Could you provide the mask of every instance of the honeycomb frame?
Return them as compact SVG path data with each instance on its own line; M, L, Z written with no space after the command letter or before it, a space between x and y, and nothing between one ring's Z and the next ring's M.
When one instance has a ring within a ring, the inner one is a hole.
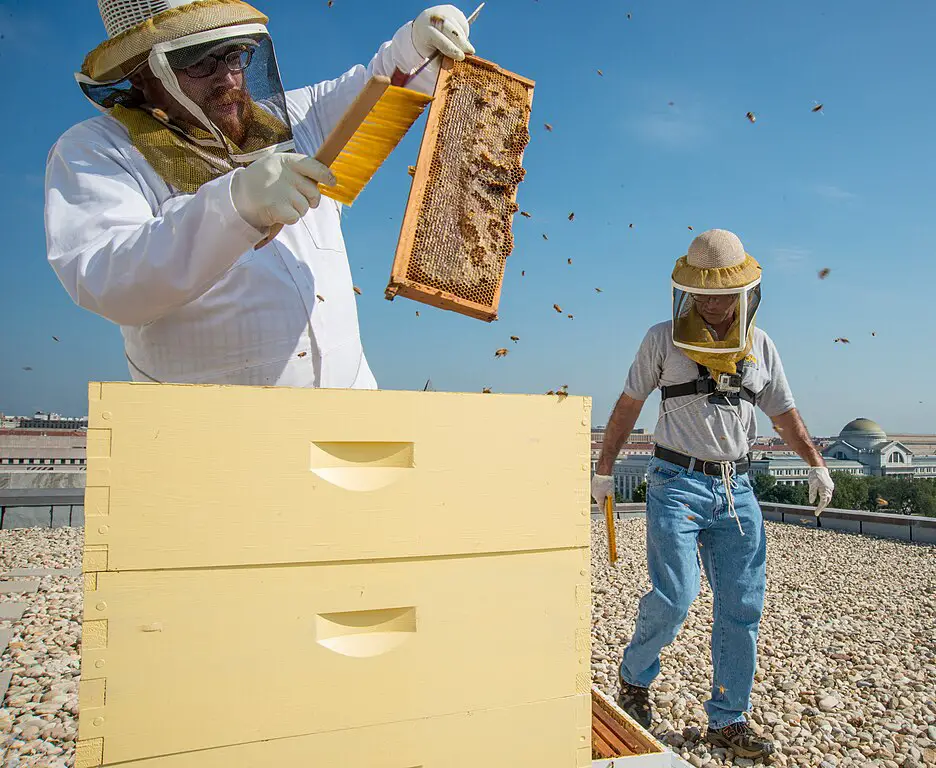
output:
M524 180L523 153L530 140L529 126L535 82L478 57L468 56L460 63L444 57L429 110L385 297L392 301L397 295L488 322L496 320L506 262L513 249L513 219L519 207L516 202L518 186ZM483 144L484 138L501 140L498 150ZM455 150L445 140L449 133L461 143ZM465 131L467 123L473 123L474 131ZM494 120L483 121L493 114Z

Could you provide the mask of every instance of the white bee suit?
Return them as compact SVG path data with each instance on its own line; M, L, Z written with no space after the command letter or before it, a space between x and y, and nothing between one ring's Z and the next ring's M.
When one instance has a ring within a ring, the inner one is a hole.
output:
M341 205L323 196L320 204L258 251L253 246L267 235L242 220L231 199L231 173L202 185L195 194L185 194L168 186L133 145L123 125L106 114L82 122L65 132L49 153L46 178L46 221L48 260L75 303L121 326L132 379L143 381L372 389L378 387L363 351L349 263L340 224ZM392 75L396 66L408 72L425 61L412 44L411 22L383 45L367 67L356 66L338 79L287 92L286 101L298 152L312 156L371 75ZM407 86L428 94L433 90L438 64L429 66Z

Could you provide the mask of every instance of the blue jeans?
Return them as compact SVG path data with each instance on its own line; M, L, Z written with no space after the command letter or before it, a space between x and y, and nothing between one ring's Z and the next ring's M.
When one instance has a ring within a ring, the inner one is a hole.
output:
M736 517L730 516L723 480L653 457L648 466L647 521L647 557L652 589L641 598L634 634L622 657L620 679L634 686L649 687L660 671L660 651L674 640L700 590L700 558L713 593L714 605L711 650L714 673L710 700L704 703L710 727L719 728L745 719L744 713L751 709L750 697L756 665L756 645L766 586L766 548L764 522L748 474L735 477L731 483Z

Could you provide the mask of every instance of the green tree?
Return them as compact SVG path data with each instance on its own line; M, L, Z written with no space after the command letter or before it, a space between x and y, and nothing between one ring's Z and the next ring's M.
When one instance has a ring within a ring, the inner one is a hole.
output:
M777 480L773 475L765 474L754 474L752 483L755 496L758 500L767 502L772 500L773 491L777 484Z
M634 490L632 495L634 502L645 503L647 499L647 484L645 480L639 484Z
M866 509L868 496L867 483L867 478L843 472L832 472L831 474L835 487L834 493L829 507L847 510L855 510Z
M808 487L802 485L780 484L773 475L758 474L753 476L753 488L756 498L761 502L795 505L806 505L808 501Z

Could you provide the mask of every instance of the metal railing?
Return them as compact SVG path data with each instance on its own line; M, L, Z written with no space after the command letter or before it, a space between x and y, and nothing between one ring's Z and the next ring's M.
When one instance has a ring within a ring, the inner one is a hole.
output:
M68 525L72 526L75 507L84 507L84 488L65 488L63 489L0 489L0 529L3 529L8 509L26 508L49 507L49 527L53 526L55 507L69 507Z
M826 509L819 518L815 517L812 507L760 502L765 519L773 521L896 539L918 543L936 544L936 518L852 510ZM0 489L0 530L4 525L8 510L16 508L32 508L49 507L49 526L53 527L55 508L69 508L68 525L73 525L75 507L84 508L84 488L61 489ZM615 518L619 520L646 514L645 503L617 503L615 507ZM597 505L591 504L592 517L604 515Z

